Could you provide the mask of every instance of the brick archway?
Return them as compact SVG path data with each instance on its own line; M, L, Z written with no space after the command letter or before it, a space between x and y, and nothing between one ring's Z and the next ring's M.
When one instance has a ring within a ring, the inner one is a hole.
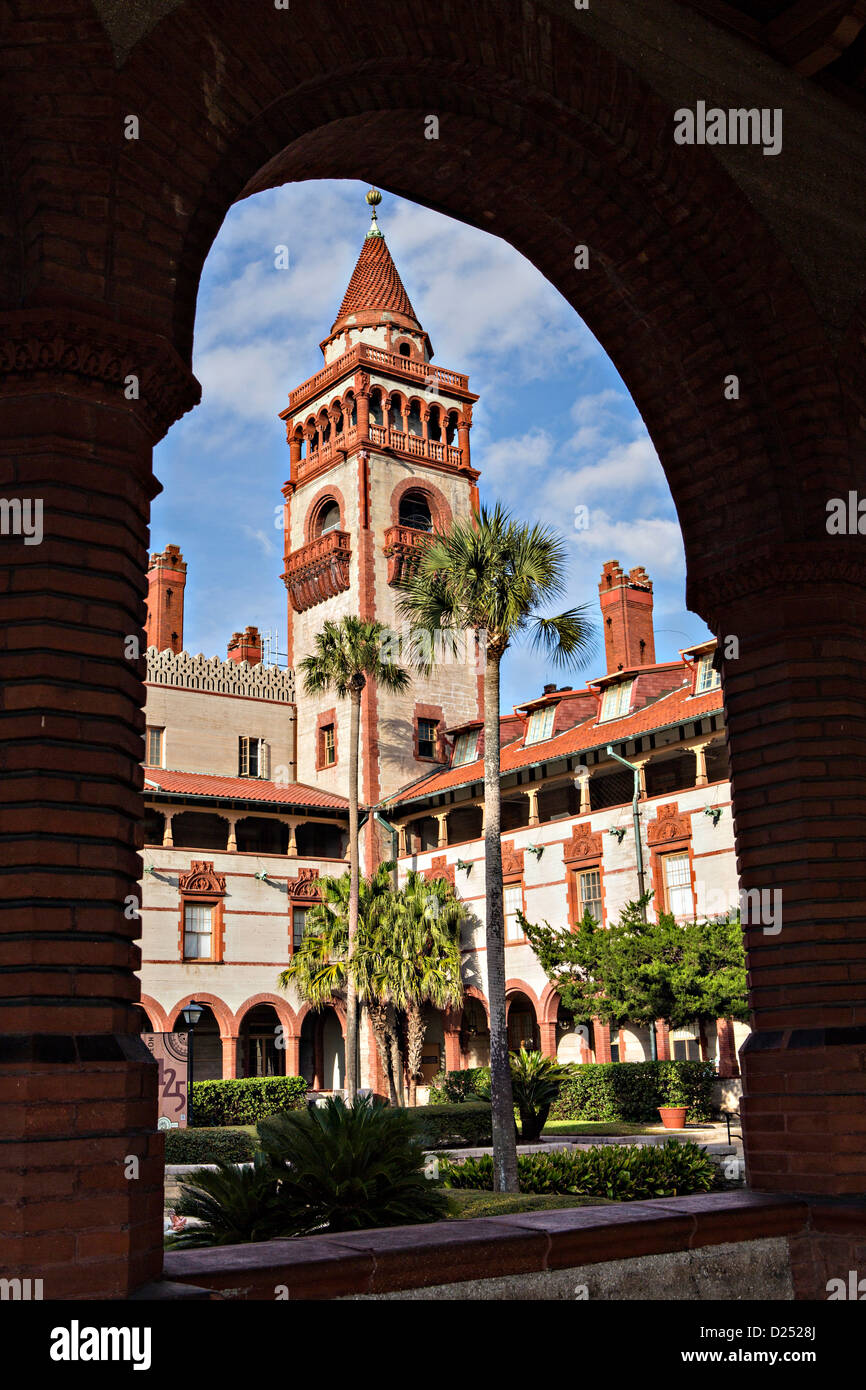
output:
M744 886L785 893L785 927L779 938L747 930L753 1033L743 1056L745 1144L754 1186L835 1198L866 1193L866 1159L851 1159L848 1103L832 1079L859 1074L866 1037L866 991L854 944L866 929L863 810L866 577L859 535L827 537L826 498L866 491L866 374L862 346L863 251L842 218L829 223L824 209L858 180L842 144L831 163L821 142L835 99L754 50L750 65L711 20L696 19L697 62L685 29L656 46L646 6L623 0L617 16L481 1L455 9L447 27L433 8L408 0L396 21L390 0L338 0L326 7L159 5L140 0L132 27L115 7L70 0L46 18L25 3L3 25L9 51L0 173L16 214L1 280L0 413L10 495L44 500L45 541L36 548L5 537L2 630L11 646L3 743L11 778L6 910L27 947L27 1005L4 1005L0 1035L76 1036L81 1044L31 1085L32 1104L50 1103L73 1065L94 1088L105 1065L123 1075L129 1100L111 1150L94 1158L58 1113L58 1145L94 1179L126 1154L148 1155L140 1097L156 1105L153 1061L125 1040L134 1030L137 923L122 914L137 881L142 667L123 655L121 637L142 627L153 446L200 395L190 367L197 287L204 259L231 203L291 179L361 176L505 238L523 252L574 307L611 356L646 423L666 473L684 533L690 607L739 645L723 672L738 861ZM706 97L706 71L754 104L775 106L781 90L797 133L785 165L672 143L673 109ZM136 1231L134 1257L107 1255L83 1272L56 1262L45 1282L52 1295L120 1296L161 1269L158 1173L105 1199L98 1222ZM799 1149L787 1136L819 1115L822 1151ZM136 112L140 139L124 141L117 112ZM424 117L440 112L440 141L422 139ZM100 101L80 102L82 68Z
M220 1036L223 1040L237 1036L237 1021L231 1009L218 997L201 991L197 991L183 996L167 1015L169 1031L174 1030L182 1009L193 999L209 1008L213 1014L219 1028Z
M452 510L444 493L426 478L404 478L396 485L391 495L391 526L399 525L400 503L407 493L423 494L428 503L434 530L444 529L452 520Z
M142 1007L146 1012L153 1026L155 1031L170 1032L171 1028L165 1011L159 1003L150 996L142 994L140 1002Z

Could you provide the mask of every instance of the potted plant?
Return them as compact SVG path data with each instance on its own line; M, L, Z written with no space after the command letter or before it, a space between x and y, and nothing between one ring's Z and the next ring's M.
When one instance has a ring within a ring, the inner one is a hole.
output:
M681 1074L677 1068L673 1067L667 1073L664 1079L664 1087L666 1104L657 1108L664 1126L668 1129L682 1129L685 1125L688 1106L688 1099Z

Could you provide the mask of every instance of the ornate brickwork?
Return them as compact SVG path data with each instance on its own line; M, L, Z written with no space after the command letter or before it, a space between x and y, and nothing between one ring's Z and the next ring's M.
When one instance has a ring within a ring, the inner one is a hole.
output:
M318 882L318 872L315 868L300 867L297 877L288 879L288 894L291 901L314 902L320 900L320 892Z
M445 855L440 856L434 856L429 867L424 870L424 877L429 880L440 878L447 879L456 892L455 873L455 865L446 863Z
M501 846L502 856L502 868L504 877L511 877L522 876L524 869L524 850L516 848L513 844L503 842Z
M206 658L201 654L193 656L184 651L176 654L168 650L160 652L154 647L147 650L147 681L154 684L234 695L257 697L292 704L295 699L294 671L275 667L223 660L218 657Z
M678 814L678 803L668 803L658 807L657 818L648 824L647 837L650 845L656 845L670 841L680 840L691 837L691 817L687 814Z
M189 871L180 874L178 886L181 893L186 894L201 894L209 896L220 895L226 895L225 875L215 872L213 861L192 861Z
M351 552L348 533L334 530L309 543L288 557L283 577L293 609L300 613L332 596L348 589Z
M603 854L602 845L602 832L592 833L589 822L584 822L576 826L570 840L565 843L563 849L563 858L567 862L583 859L601 859Z

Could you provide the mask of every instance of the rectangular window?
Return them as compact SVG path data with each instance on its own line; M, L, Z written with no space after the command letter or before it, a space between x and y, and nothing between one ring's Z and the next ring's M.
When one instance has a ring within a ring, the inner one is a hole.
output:
M663 867L666 911L677 917L694 917L694 909L689 860L688 853L663 855L662 865Z
M587 909L598 924L602 922L601 872L599 868L580 870L576 873L577 884L578 922L582 921Z
M529 717L525 738L525 744L535 743L549 738L552 732L555 712L555 705L550 705L544 708L533 711Z
M438 725L437 721L419 717L418 724L418 757L434 759L436 755L436 749Z
M292 915L293 939L293 949L298 951L306 929L307 917L309 909L305 907L294 907Z
M523 910L523 895L521 883L505 885L503 894L504 902L505 936L506 941L522 940L524 935L523 931L518 920L517 914Z
M610 1041L611 1062L619 1062L620 1058L620 1054L619 1037L617 1032L611 1032Z
M701 1061L700 1039L696 1029L682 1028L671 1031L670 1037L673 1059L687 1061Z
M148 727L146 733L146 762L148 766L157 767L163 767L164 728Z
M239 777L246 777L263 779L268 777L268 748L264 739L242 735L239 740L238 773Z
M469 763L475 760L478 737L478 730L471 730L459 734L455 742L452 758L452 767L458 767Z
M330 767L336 764L336 751L335 724L330 724L322 727L320 731L320 762L323 767Z
M184 907L184 960L212 960L213 926L213 904L186 903Z
M600 721L605 721L624 716L629 711L633 681L624 681L608 688L604 693L601 708Z
M721 675L713 666L713 653L707 653L700 658L696 686L696 693L702 693L717 689L721 684Z

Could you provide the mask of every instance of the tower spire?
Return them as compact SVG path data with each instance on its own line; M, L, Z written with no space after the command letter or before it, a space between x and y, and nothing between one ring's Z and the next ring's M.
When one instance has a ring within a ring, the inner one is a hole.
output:
M365 200L371 208L372 215L370 228L367 233L367 238L379 237L383 237L383 233L379 227L376 208L382 201L382 195L377 189L371 188L365 196Z

